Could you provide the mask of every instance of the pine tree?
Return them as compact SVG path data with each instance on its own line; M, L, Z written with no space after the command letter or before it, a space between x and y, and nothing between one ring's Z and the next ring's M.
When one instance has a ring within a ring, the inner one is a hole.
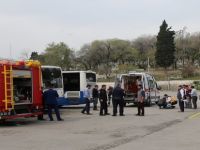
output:
M30 59L35 60L39 60L39 57L38 52L32 52L30 58Z
M156 50L155 57L156 63L157 65L166 69L171 66L174 62L175 58L175 49L174 38L175 32L173 31L171 31L171 27L169 28L168 29L168 25L165 20L164 20L161 26L160 25L160 30L157 36Z

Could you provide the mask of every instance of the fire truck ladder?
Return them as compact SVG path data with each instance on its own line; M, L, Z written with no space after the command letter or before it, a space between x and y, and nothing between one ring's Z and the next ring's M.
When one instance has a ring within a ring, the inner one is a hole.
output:
M13 91L13 80L12 69L12 65L4 65L4 70L3 72L4 76L4 80L5 96L5 100L2 101L5 103L5 109L6 111L10 111L14 109Z

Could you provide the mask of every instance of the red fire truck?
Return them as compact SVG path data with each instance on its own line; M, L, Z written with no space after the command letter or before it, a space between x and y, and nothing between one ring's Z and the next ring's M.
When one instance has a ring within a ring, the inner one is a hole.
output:
M37 116L42 114L42 107L43 109L42 100L41 77L41 66L39 62L30 60L28 61L16 61L4 60L0 60L0 121L4 120L13 119L21 117L32 117Z

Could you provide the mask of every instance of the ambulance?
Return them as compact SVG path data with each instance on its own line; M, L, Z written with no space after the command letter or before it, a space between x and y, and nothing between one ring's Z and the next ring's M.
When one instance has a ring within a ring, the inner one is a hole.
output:
M157 103L160 98L160 87L158 86L156 81L153 75L147 73L141 72L128 72L130 73L117 75L116 82L115 80L115 85L120 83L122 88L124 89L125 94L124 101L125 105L128 103L132 103L136 104L137 103L137 99L138 85L140 84L145 92L145 99L144 101L147 106L149 106L153 103Z

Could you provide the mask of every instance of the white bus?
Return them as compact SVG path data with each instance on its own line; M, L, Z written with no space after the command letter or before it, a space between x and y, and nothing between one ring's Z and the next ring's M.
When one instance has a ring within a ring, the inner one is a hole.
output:
M89 84L93 87L96 83L96 73L91 71L63 71L62 74L63 78L64 90L64 95L65 95L63 100L59 100L59 105L73 105L84 104L85 102L83 96L83 91L86 87L87 84Z
M48 83L51 83L53 85L53 89L57 91L59 95L59 97L62 97L64 95L63 86L63 82L62 71L61 67L55 66L43 66L41 67L42 71L42 76L43 88L44 92L48 87Z

